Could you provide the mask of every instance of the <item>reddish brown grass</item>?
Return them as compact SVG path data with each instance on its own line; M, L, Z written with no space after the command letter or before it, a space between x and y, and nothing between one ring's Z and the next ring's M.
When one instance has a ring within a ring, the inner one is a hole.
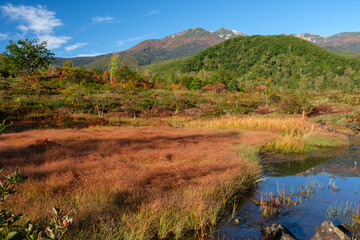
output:
M7 134L0 136L0 162L4 167L5 173L13 170L19 166L30 179L21 185L17 194L7 206L28 216L28 219L38 219L45 216L52 205L61 207L71 212L76 224L73 236L77 234L89 235L101 232L107 232L104 236L109 236L109 232L114 233L113 227L118 228L116 237L127 238L140 238L162 237L173 234L178 237L191 227L196 228L215 223L218 216L209 216L214 213L219 214L221 202L228 193L229 186L240 185L233 189L243 191L254 185L260 168L255 164L240 158L234 151L238 144L261 144L273 137L273 133L263 132L187 129L160 128L107 128L80 130L34 130L21 133ZM161 218L166 215L167 228L160 224Z
M331 105L323 104L319 104L321 105L314 106L307 114L308 117L312 117L321 115L332 114L334 111Z
M261 115L268 114L273 112L273 109L271 107L264 105L266 106L259 106L253 113Z

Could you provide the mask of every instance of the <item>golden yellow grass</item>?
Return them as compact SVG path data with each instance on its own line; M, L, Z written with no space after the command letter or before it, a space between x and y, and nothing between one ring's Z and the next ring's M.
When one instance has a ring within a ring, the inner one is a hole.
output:
M334 149L341 147L349 146L349 141L347 137L339 133L333 133L317 131L306 133L306 134L300 137L295 137L283 136L269 141L264 144L261 148L261 152L270 152L284 154L294 154L313 153L317 153Z
M214 118L206 120L202 119L190 121L183 125L187 127L201 128L203 127L208 128L241 129L249 129L268 130L272 130L279 131L285 135L292 136L301 136L316 129L316 124L302 119L298 117L267 117L251 116L247 116L237 117L234 116L230 117Z
M104 128L80 130L34 130L21 133L13 133L0 136L0 162L4 167L5 173L13 170L18 166L30 178L20 185L18 191L5 206L27 215L27 219L37 220L46 216L52 206L58 206L68 211L76 223L68 238L77 239L149 239L170 236L180 239L186 231L193 230L199 234L204 234L204 229L216 223L223 212L227 204L254 186L259 175L259 167L256 162L247 161L236 153L237 145L260 145L275 137L271 132L263 132L208 129L140 128L125 128Z
M281 117L270 117L248 116L228 117L209 119L201 119L190 121L184 124L186 127L199 128L222 129L242 129L263 130L267 130L279 133L281 134L275 138L268 141L260 147L260 152L269 152L283 154L299 154L322 151L349 145L349 142L346 136L340 133L332 133L328 131L328 128L322 128L318 125L312 122L302 119L299 117L291 117L287 116Z

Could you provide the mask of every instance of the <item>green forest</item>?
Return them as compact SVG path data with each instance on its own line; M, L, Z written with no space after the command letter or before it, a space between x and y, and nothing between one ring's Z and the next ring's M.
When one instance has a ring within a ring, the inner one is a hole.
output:
M180 61L174 60L149 66L145 69L155 80L171 82L182 82L188 87L194 89L214 83L224 83L229 90L249 91L260 85L267 85L279 90L298 90L323 91L336 89L346 91L356 91L360 86L360 64L359 60L343 57L330 52L307 41L291 36L279 35L281 36L253 36L233 38L212 47L192 57Z

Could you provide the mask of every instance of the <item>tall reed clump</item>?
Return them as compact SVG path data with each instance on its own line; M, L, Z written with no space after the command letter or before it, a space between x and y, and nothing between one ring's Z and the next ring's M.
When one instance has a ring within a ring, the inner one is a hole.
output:
M357 229L360 227L360 205L353 202L346 201L348 202L338 202L340 203L335 202L335 204L328 207L326 217L327 219L331 219L333 218L337 219L343 223L346 224L352 228Z
M315 131L307 133L301 137L291 137L285 136L275 139L269 141L264 144L261 148L260 152L269 152L283 154L299 154L317 152L322 152L344 147L349 145L349 142L346 136L339 134L327 133Z
M183 124L185 127L206 128L228 128L247 129L254 130L252 129L265 130L269 130L280 131L284 135L293 137L298 136L302 136L306 133L311 131L315 129L315 124L303 120L299 118L289 117L262 117L247 116L243 117L228 117L213 119L205 119L194 120Z
M281 137L276 139L267 142L262 146L260 151L264 153L265 152L277 153L282 154L297 154L306 152L305 147L301 139L301 138Z
M229 177L222 176L223 179L215 181L212 186L200 186L196 188L190 187L183 191L176 194L170 194L164 197L167 200L155 201L148 204L143 204L137 212L133 212L125 213L121 218L119 230L124 239L151 239L155 235L160 239L168 237L172 237L176 239L181 239L187 231L191 231L198 237L203 237L208 233L210 228L216 224L224 212L240 193L242 194L250 189L255 187L258 172L254 172L246 176L249 178L233 176Z
M262 152L269 152L283 154L298 154L322 151L327 151L335 148L347 146L350 143L344 135L332 133L324 132L313 123L299 118L289 117L270 117L246 116L244 117L230 117L214 119L206 119L194 120L186 123L183 125L187 127L204 128L245 129L264 130L279 132L282 135L274 139L270 140L263 145L260 150Z
M272 215L281 212L281 210L292 207L296 207L297 205L302 203L302 198L308 198L312 196L317 190L323 190L323 185L315 181L305 185L300 185L300 188L296 192L290 191L286 191L285 189L281 190L278 189L276 194L272 193L273 192L266 193L262 195L260 200L253 200L253 203L260 206L260 211L263 217L271 216Z
M236 151L239 156L251 162L256 164L260 162L259 153L259 149L261 148L257 145L247 145L243 144L239 146L238 147Z

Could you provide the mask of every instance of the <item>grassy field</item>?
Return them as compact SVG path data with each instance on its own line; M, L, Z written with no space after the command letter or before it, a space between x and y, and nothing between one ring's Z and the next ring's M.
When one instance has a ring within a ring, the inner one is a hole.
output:
M46 217L52 206L58 206L69 212L74 218L75 224L67 238L74 239L108 239L121 238L125 239L182 238L186 234L199 237L205 236L235 201L255 187L261 173L259 162L259 151L269 151L279 153L302 153L348 145L345 135L326 131L314 123L293 117L283 118L248 117L240 118L233 117L202 120L183 119L180 128L155 126L151 127L106 127L82 129L64 129L32 130L19 133L10 133L0 136L0 163L5 166L5 172L10 172L19 166L29 178L19 187L17 195L6 203L6 207L25 214L28 219L37 220ZM175 122L165 121L170 125ZM137 119L136 125L141 125Z
M138 80L139 87L129 88L131 83L112 85L97 79L98 75L81 81L62 77L63 70L58 78L31 79L27 81L12 79L0 82L0 118L14 123L0 139L0 164L4 165L5 175L19 166L29 178L19 188L15 196L3 206L26 215L28 220L38 220L47 216L52 206L58 206L67 211L74 219L74 226L66 238L75 239L139 239L182 238L186 235L201 237L207 234L230 207L255 186L261 174L260 154L302 154L315 152L319 153L350 145L345 134L353 134L360 129L360 116L359 99L357 94L335 92L302 94L279 91L267 94L263 90L244 92L231 92L221 88L189 90L180 85L152 83ZM301 116L305 109L305 120Z
M6 207L11 208L16 212L22 212L30 219L36 220L46 216L52 206L60 206L74 217L75 225L70 235L72 239L111 239L115 238L140 239L162 238L168 236L179 238L189 231L193 230L193 234L204 235L209 226L215 225L228 205L254 187L260 174L260 167L257 161L250 161L240 155L245 146L260 145L275 137L275 133L240 130L186 129L144 127L138 128L124 127L122 128L98 128L79 130L33 130L20 133L10 133L0 137L0 161L5 167L5 172L10 171L17 167L21 167L29 179L21 185L16 196L6 203Z

